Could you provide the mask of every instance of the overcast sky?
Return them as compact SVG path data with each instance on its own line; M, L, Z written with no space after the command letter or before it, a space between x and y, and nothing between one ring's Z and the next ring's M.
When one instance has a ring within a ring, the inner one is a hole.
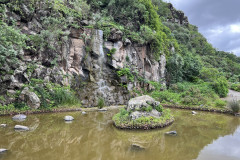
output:
M163 0L172 3L176 9L184 11L185 14L188 18L190 23L194 25L198 26L200 33L202 33L213 46L219 50L227 51L232 52L240 57L240 0Z

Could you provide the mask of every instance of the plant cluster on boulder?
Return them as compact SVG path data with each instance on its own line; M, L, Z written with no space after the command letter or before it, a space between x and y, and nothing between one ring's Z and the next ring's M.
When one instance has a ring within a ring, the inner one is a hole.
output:
M142 96L138 97L129 100L128 104L126 108L120 110L120 112L113 116L114 125L118 128L123 129L148 129L161 128L169 125L173 123L174 119L172 115L171 114L169 109L163 109L162 104L161 106L160 102L156 101L151 97L147 95Z

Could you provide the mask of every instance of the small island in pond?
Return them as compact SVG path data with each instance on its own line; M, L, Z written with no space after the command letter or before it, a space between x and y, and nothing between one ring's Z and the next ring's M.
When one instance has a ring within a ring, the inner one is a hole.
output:
M171 114L169 109L163 109L162 104L161 106L160 102L156 101L151 97L146 95L138 97L129 100L127 107L124 108L120 110L120 112L113 116L114 125L118 128L121 129L149 129L162 128L169 125L173 123L174 121L173 115Z

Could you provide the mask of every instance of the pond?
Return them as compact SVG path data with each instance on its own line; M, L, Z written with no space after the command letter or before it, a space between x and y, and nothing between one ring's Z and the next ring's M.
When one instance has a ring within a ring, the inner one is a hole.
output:
M236 117L220 114L200 112L196 115L192 115L191 111L181 110L171 110L175 117L175 122L170 126L166 128L149 131L129 131L116 129L112 124L112 117L117 111L105 112L88 112L85 116L79 112L29 115L26 121L20 122L16 122L12 121L11 117L0 117L0 124L5 123L9 125L5 128L0 128L0 148L5 148L10 150L0 155L0 159L9 160L15 160L19 159L28 160L108 160L123 160L127 159L138 160L154 160L158 159L169 160L193 160L191 159L204 160L208 159L215 160L240 160L240 119ZM18 132L13 129L16 124L25 125L30 127L30 131L24 132ZM66 123L63 119L65 115L71 115L76 119L71 123ZM137 144L145 148L144 150L134 150L130 145ZM177 136L169 136L164 132L176 130L178 134Z

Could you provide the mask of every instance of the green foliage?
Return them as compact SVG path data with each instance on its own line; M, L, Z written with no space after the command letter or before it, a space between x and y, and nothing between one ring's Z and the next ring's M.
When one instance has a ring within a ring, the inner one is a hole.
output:
M230 89L240 92L240 83L233 83L230 85Z
M151 112L153 108L152 109L152 105L151 107L150 105L146 107L142 107L141 110L142 111Z
M1 105L0 103L0 111L14 111L15 109L14 104L5 105Z
M55 107L66 105L71 106L75 105L79 105L80 103L79 99L78 99L73 91L67 86L60 86L59 84L49 83L45 83L43 80L39 79L31 79L31 81L29 85L25 85L27 86L33 89L31 90L36 93L40 99L41 101L41 108L48 109Z
M112 55L116 53L116 48L112 48L109 52L108 54L107 52L107 56L112 57Z
M238 113L240 109L240 105L239 102L234 100L235 101L232 101L228 103L228 107L234 112L232 113Z
M181 82L183 79L183 71L184 61L181 55L177 54L174 54L173 56L168 59L167 64L167 79L168 83L172 83Z
M113 120L116 124L120 124L126 121L130 120L129 113L126 109L122 108L121 110L120 108L120 112L113 116Z
M180 102L180 95L176 93L172 92L168 90L164 90L166 91L153 91L151 94L152 97L157 100L164 103L166 102L177 103L179 100Z
M226 97L228 93L228 82L225 77L220 77L216 79L213 83L213 87L216 93L221 97Z
M219 99L215 101L215 106L218 107L223 108L227 105L226 101L224 101L220 99Z
M163 112L163 107L160 103L157 107L154 108L159 112Z
M206 67L202 68L201 72L200 70L200 75L201 79L203 79L205 81L212 82L217 79L217 78L219 75L219 71L215 68L204 68Z
M146 127L146 126L150 127L154 127L165 124L165 123L171 121L169 120L173 120L173 117L170 110L168 109L164 109L162 112L162 116L160 118L150 117L142 117L144 116L137 118L139 119L131 120L129 116L130 114L130 113L124 109L121 109L120 112L113 116L113 120L116 126L117 125L119 127L127 127L131 128L138 127Z
M134 81L134 75L131 73L130 68L126 68L128 67L124 68L120 69L122 70L117 71L117 73L119 77L124 76L126 76L128 79L129 80L132 82Z
M2 22L1 24L0 22L0 67L7 65L7 62L9 65L16 64L18 60L17 57L18 56L21 49L28 48L26 44L27 37L26 35L21 33L20 30L19 30L12 26L8 26L6 23Z
M154 98L159 101L163 103L170 104L184 105L197 106L205 106L222 107L221 102L218 95L215 92L211 83L203 82L196 83L184 82L173 84L170 86L168 90L160 91L155 90L150 93L149 94ZM216 104L221 104L217 106L216 105Z
M105 102L103 98L101 96L99 99L98 97L97 107L100 109L104 107L105 106Z
M183 79L189 81L194 81L195 78L199 76L200 72L201 68L202 70L202 65L199 58L195 56L190 53L186 53L188 54L185 54L183 58L184 62L183 71Z

